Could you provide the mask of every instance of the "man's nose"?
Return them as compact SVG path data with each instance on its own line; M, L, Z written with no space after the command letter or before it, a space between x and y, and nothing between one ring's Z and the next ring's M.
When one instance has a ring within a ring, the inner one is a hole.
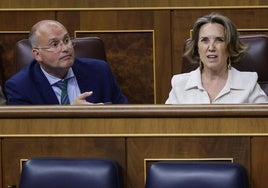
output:
M60 46L61 51L65 51L65 50L70 48L70 45L68 44L66 44L61 41Z

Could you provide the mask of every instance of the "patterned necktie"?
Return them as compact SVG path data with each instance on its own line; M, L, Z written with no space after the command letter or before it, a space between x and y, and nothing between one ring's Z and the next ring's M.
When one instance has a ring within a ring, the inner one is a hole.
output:
M62 105L66 105L70 104L70 103L67 91L67 87L68 79L63 79L65 80L61 80L55 83L55 85L61 89L61 103Z

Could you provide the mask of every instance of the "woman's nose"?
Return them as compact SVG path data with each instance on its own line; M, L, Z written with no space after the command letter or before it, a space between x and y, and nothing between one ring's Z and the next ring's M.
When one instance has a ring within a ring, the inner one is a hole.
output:
M214 51L215 49L215 47L214 42L210 42L212 43L209 43L208 50L210 51Z

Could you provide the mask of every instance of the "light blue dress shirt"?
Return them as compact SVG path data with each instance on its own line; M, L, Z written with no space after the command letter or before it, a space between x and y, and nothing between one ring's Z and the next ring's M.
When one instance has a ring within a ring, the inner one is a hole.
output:
M69 98L70 103L72 103L76 97L80 94L81 94L81 92L78 85L76 78L73 72L72 68L70 68L67 73L66 77L63 79L68 79L67 90ZM41 67L41 69L45 75L49 82L58 99L58 100L60 104L61 91L58 87L54 85L57 82L61 80L61 79L56 77L49 74Z

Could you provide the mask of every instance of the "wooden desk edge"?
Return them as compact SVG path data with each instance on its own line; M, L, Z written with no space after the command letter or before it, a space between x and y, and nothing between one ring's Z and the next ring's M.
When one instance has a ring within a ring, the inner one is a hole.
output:
M0 119L11 118L106 118L156 118L154 117L162 118L191 117L261 117L268 117L268 105L264 104L252 104L218 105L154 105L103 105L81 106L65 106L57 105L35 106L0 106Z

